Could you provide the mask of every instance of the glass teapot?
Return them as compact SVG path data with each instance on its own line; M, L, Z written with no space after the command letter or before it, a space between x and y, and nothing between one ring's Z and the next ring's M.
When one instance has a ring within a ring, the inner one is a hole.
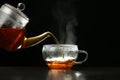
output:
M8 51L14 51L21 48L25 48L36 45L37 44L49 37L53 36L54 35L50 32L46 32L40 35L33 37L27 38L25 35L25 27L28 22L29 22L29 18L21 11L25 9L25 5L23 3L19 3L17 8L14 7L14 6L7 4L2 5L0 9L0 48L5 50Z

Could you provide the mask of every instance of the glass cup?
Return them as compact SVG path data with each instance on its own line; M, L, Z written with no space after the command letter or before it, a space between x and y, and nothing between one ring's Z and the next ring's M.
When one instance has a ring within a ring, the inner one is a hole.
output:
M43 57L46 62L46 63L50 69L71 69L72 68L74 64L80 64L86 61L88 57L88 53L84 50L78 50L78 46L73 44L58 44L60 45L54 44L47 44L49 45L44 45L42 51ZM78 52L80 56L80 53L84 54L83 53L87 56L81 61L77 61L78 56Z

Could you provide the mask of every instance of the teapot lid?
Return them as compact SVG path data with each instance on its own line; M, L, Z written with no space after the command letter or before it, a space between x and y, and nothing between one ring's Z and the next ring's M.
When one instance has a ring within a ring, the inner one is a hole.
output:
M18 3L18 5L16 9L15 7L11 5L6 3L7 4L2 5L0 10L5 13L11 17L16 21L22 25L23 26L24 26L29 22L29 18L22 12L25 8L25 5L22 3Z

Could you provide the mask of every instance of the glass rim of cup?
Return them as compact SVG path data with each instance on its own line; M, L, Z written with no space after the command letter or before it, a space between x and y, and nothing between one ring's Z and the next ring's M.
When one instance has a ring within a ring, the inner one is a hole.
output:
M64 46L62 47L66 47L70 46L68 47L73 46L78 46L75 44L45 44L44 46L43 44L43 48L45 46L51 46L55 47L59 45L60 47Z

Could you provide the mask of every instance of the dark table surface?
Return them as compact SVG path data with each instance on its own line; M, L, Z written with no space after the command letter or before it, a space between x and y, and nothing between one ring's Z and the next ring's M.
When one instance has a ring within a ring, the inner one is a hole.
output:
M73 68L70 70L51 70L46 67L0 67L0 80L120 80L120 67L78 67L80 66Z

